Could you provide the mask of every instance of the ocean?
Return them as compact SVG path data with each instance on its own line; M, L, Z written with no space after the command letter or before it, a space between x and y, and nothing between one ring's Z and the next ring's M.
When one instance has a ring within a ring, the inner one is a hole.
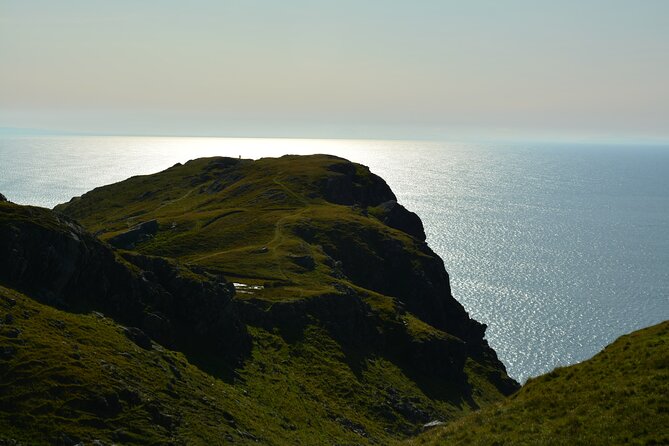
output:
M130 176L153 173L192 158L219 155L252 158L290 154L331 153L366 165L388 182L402 204L422 217L430 247L443 258L451 279L453 294L476 319L488 325L487 339L514 378L520 380L587 359L622 334L669 319L669 146L605 145L554 143L472 143L405 141L140 137L0 137L0 192L16 203L51 207L98 186L120 181Z

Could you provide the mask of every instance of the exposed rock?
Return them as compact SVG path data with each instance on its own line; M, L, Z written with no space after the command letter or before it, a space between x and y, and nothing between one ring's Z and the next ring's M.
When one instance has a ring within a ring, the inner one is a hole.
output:
M229 425L233 427L237 424L235 419L233 415L230 413L226 411L222 411L222 415L225 422Z
M457 336L465 341L472 340L480 344L486 327L470 319L464 308L451 295L449 279L442 260L425 244L419 241L407 247L398 238L390 238L383 233L363 225L333 222L327 230L314 231L308 226L295 226L295 232L309 243L320 245L328 256L339 262L345 276L357 285L386 295L396 297L405 305L407 310L435 327Z
M66 324L61 320L57 320L51 319L46 322L49 324L49 325L61 331L65 329L66 328Z
M308 270L313 270L316 264L313 257L309 255L291 255L289 257L292 262L299 266Z
M124 258L145 272L145 278L151 278L145 282L151 290L152 305L157 311L146 314L142 326L149 334L169 346L172 339L178 339L180 334L195 337L201 345L214 347L218 352L235 355L250 349L250 340L245 327L238 319L234 309L230 304L234 293L234 287L219 275L201 275L201 280L195 280L179 274L179 266L163 258L139 255L135 253L125 253Z
M150 339L143 331L138 328L134 327L128 327L124 329L124 334L133 342L140 347L144 349L148 350L152 349L152 344Z
M344 417L335 417L335 421L343 426L349 430L363 437L368 437L369 435L364 426L349 419Z
M327 169L335 173L324 179L321 188L323 196L332 203L348 205L356 204L362 207L375 206L389 200L397 200L394 194L383 179L371 173L367 167L357 165L338 157L331 156L333 163Z
M446 424L443 421L435 420L432 421L423 425L423 429L427 430L428 429Z
M43 302L62 307L82 309L88 304L97 303L92 307L109 314L122 314L127 317L141 313L140 286L126 267L118 262L113 252L76 224L62 219L43 209L16 206L13 211L27 219L0 224L0 281L17 289L28 292Z
M241 269L237 269L234 256L219 262L201 261L250 284L237 283L238 300L234 298L236 288L210 269L181 264L173 260L112 249L68 219L46 211L19 207L28 217L0 223L0 283L6 283L52 305L78 312L98 311L128 327L124 334L147 352L118 353L129 358L160 356L164 351L158 344L184 351L190 359L206 358L233 370L238 363L224 360L245 358L269 374L273 367L251 355L246 323L257 335L259 352L266 348L263 332L279 335L300 355L300 342L316 340L337 343L338 359L363 381L371 360L387 361L424 392L420 397L398 384L398 390L387 390L387 383L374 383L374 414L389 421L401 431L414 432L426 423L444 416L429 400L447 400L471 409L493 385L506 394L518 388L483 337L485 326L474 321L451 295L448 275L440 258L425 244L425 232L419 217L398 204L387 183L362 166L334 157L320 155L303 160L293 157L252 161L221 158L198 160L170 169L169 178L155 177L107 187L105 194L121 197L114 205L134 218L149 214L163 222L160 243L141 245L142 251L198 261L197 251L225 253L230 244L246 244ZM115 211L100 205L95 191L59 209L109 236L118 229ZM169 380L160 387L170 397L179 398L177 390L189 377L189 368L163 358L150 365ZM160 225L153 219L112 238L113 245L129 250L156 234ZM151 422L170 432L180 421L170 405L151 407L151 395L134 398L148 407ZM184 188L202 193L184 205L194 205L193 213L179 217L155 209L155 204L185 196ZM363 436L377 434L363 417L350 420L337 414L329 420ZM217 413L217 421L233 427L242 438L254 440L243 420ZM109 362L102 366L106 376L117 378L123 371ZM470 359L482 367L474 372L464 364ZM280 424L286 430L298 429L289 419ZM118 392L124 407L132 405L124 392ZM179 218L179 229L167 231L169 223ZM136 201L151 197L151 203ZM276 258L281 264L266 264Z
M174 345L175 340L174 337L174 328L170 320L165 316L158 313L149 313L143 318L142 326L153 338L166 345Z
M180 274L180 266L165 259L129 254L122 260L106 245L75 223L44 209L13 205L11 211L22 218L0 222L0 283L28 293L44 303L78 312L98 311L114 318L124 325L139 327L160 342L170 345L178 340L187 339L212 348L219 353L233 357L250 347L250 340L245 328L239 321L229 305L234 293L233 287L220 276L211 277L198 273ZM128 261L134 264L135 270L128 267ZM143 272L137 276L136 268Z
M8 201L6 197L2 194L0 192L0 202L4 202Z
M419 422L423 423L430 418L430 414L417 406L418 401L416 399L404 397L397 389L392 387L388 389L388 404L405 418L413 422Z
M212 160L204 169L203 173L197 176L190 177L192 186L203 184L199 191L200 193L213 194L220 192L239 180L244 177L239 172L235 172L233 168L247 160L225 157L221 157ZM208 181L215 179L207 186L203 185Z
M453 385L463 391L467 389L464 367L468 352L465 342L457 338L451 337L441 338L435 337L418 341L411 336L401 322L396 320L381 320L355 291L339 286L341 294L324 295L306 300L275 302L271 304L258 300L245 300L237 303L242 319L249 324L262 327L268 330L277 330L287 339L299 338L304 328L313 320L318 320L334 339L347 349L374 351L393 360L409 373L416 373L441 379L447 378Z
M147 406L147 410L149 413L154 423L167 429L170 430L174 428L179 424L179 420L174 416L166 412L164 408L157 404L153 403Z
M250 440L254 442L259 442L260 440L259 438L252 434L246 431L240 430L242 429L237 429L236 433L238 433L240 437Z
M174 365L170 364L169 366L170 370L176 379L180 379L182 378L182 374L178 367L177 367Z
M377 349L382 347L387 339L378 332L377 327L380 323L378 318L362 300L358 295L327 294L306 300L284 301L269 304L265 301L251 299L238 302L237 307L242 319L249 324L262 327L268 330L278 329L285 338L289 339L299 337L306 326L314 320L319 320L323 325L337 341L349 347Z
M112 246L123 249L133 249L136 245L148 240L154 236L158 232L159 226L157 220L152 220L142 223L123 233L117 235L109 239L108 241Z
M207 172L224 170L237 165L248 160L242 160L238 158L226 157L217 157L210 162L205 168Z
M406 363L411 365L412 370L430 377L430 375L448 377L453 381L461 380L463 384L466 379L463 373L465 362L469 353L467 344L463 341L454 337L441 338L436 336L421 340L407 339L403 342L396 345L396 354L400 356Z
M381 220L387 225L393 228L398 229L408 234L413 236L422 241L426 241L426 236L421 219L414 213L408 210L394 200L390 200L379 205L379 207L382 212L382 216Z
M6 296L0 295L0 299L3 301L6 306L10 308L15 306L17 302L14 298L11 298Z

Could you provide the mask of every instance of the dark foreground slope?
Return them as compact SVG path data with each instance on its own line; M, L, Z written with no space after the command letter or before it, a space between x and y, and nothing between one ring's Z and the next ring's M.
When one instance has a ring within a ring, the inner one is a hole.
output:
M625 444L669 445L669 321L658 325L623 336L590 360L573 366L561 368L526 383L521 390L502 403L491 406L454 422L446 427L435 429L407 443L413 445L619 445Z
M1 445L72 445L82 442L86 444L219 444L226 439L244 442L254 438L247 429L257 432L265 428L263 417L255 415L260 409L239 389L211 377L190 364L182 354L169 350L149 341L143 342L131 339L123 326L97 312L85 315L62 311L40 303L20 293L0 286L0 439Z
M98 189L57 208L57 212L0 202L0 315L0 435L28 443L119 442L123 444L218 444L227 442L273 444L390 444L418 431L425 422L450 419L499 399L518 388L483 338L485 327L471 319L452 296L443 263L427 246L419 217L400 206L385 182L364 167L329 155L252 161L221 158L195 160L154 175L139 177Z

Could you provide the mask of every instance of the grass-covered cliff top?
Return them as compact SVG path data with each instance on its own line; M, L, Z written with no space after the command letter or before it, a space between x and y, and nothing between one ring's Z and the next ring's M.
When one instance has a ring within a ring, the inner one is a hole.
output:
M520 391L504 401L467 416L444 427L437 428L409 442L411 446L464 445L664 445L669 444L669 321L623 336L591 359L576 365L560 368L527 382Z
M166 257L223 274L231 282L239 284L236 299L284 302L351 291L363 297L381 318L401 321L418 337L464 336L471 328L462 322L467 316L462 307L451 297L448 277L441 260L427 247L421 219L395 202L395 196L383 179L371 173L367 167L328 154L247 160L224 158L197 159L153 175L134 177L122 182L96 189L54 209L82 223L87 229L115 246L145 254Z
M0 202L0 445L80 444L177 445L219 444L316 445L401 445L433 420L447 424L410 441L414 444L564 444L661 443L667 441L667 323L623 338L590 361L534 379L508 400L503 397L518 389L484 339L485 327L473 320L452 296L444 263L428 248L420 219L397 203L388 185L365 167L336 157L319 155L250 161L226 158L201 159L97 189L51 210Z
M257 443L273 445L392 444L420 431L423 424L435 420L449 420L499 399L517 388L483 338L484 327L471 319L450 293L449 279L441 260L427 246L420 218L399 205L387 184L365 167L335 157L319 155L250 161L226 158L199 159L161 172L98 188L52 211L2 202L0 211L0 294L10 297L0 315L11 314L0 335L0 411L0 439L13 439L29 444L112 442L123 444L186 444Z
M254 297L264 299L292 299L334 291L332 284L338 280L330 274L333 268L323 247L307 242L296 233L307 225L313 233L331 234L334 238L339 230L357 236L355 241L362 249L368 244L363 232L369 228L415 251L414 242L404 233L386 226L359 205L372 205L370 211L374 213L374 206L395 198L386 184L364 167L338 158L323 155L304 157L290 156L262 159L256 161L225 158L197 159L154 175L134 177L123 182L97 189L55 209L72 217L105 240L109 240L143 222L157 220L160 229L150 240L126 246L143 253L174 258L223 272L229 280L264 287L251 291Z

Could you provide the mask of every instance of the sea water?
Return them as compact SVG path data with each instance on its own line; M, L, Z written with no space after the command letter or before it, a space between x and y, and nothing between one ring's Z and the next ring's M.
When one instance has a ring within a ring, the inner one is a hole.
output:
M218 155L251 158L289 154L331 153L365 164L388 182L402 204L422 217L430 246L443 259L450 274L453 293L475 319L488 324L487 339L514 378L520 380L589 358L621 334L669 319L669 147L654 146L527 143L469 143L406 141L129 137L60 137L0 137L0 192L16 203L51 207L96 187L141 174L150 174L193 158Z

